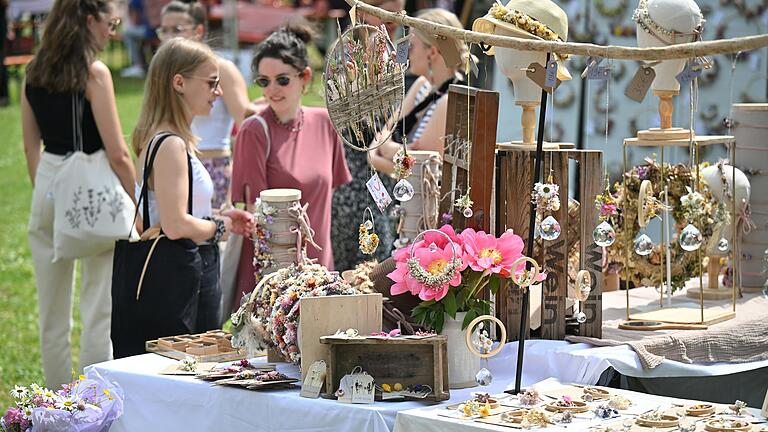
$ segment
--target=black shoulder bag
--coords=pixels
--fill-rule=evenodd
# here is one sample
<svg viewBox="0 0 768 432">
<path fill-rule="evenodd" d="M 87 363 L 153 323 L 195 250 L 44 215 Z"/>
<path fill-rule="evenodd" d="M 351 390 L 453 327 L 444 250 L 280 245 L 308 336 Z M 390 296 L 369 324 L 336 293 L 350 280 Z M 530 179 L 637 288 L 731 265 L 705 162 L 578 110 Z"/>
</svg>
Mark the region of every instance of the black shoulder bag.
<svg viewBox="0 0 768 432">
<path fill-rule="evenodd" d="M 111 339 L 113 343 L 114 359 L 145 353 L 145 342 L 161 337 L 177 335 L 192 332 L 195 325 L 202 270 L 202 262 L 196 243 L 189 239 L 170 240 L 161 231 L 156 238 L 139 241 L 120 240 L 116 242 L 113 262 Z M 143 183 L 140 195 L 143 213 L 143 227 L 146 232 L 150 227 L 148 197 L 148 181 L 159 146 L 172 134 L 165 133 L 156 135 L 154 148 L 151 143 L 144 164 Z M 193 181 L 190 155 L 187 156 L 189 194 L 187 205 L 188 214 L 192 214 Z"/>
</svg>

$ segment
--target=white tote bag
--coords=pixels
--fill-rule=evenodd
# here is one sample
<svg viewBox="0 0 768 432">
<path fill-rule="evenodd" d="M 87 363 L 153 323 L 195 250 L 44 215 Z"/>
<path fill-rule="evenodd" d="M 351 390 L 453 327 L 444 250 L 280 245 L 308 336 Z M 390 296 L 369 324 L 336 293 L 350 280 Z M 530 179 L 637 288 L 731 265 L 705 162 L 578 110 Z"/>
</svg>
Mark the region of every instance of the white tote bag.
<svg viewBox="0 0 768 432">
<path fill-rule="evenodd" d="M 241 305 L 233 305 L 237 292 L 237 272 L 241 253 L 244 242 L 243 236 L 232 233 L 229 237 L 222 255 L 220 284 L 222 291 L 222 324 L 228 319 L 233 308 L 236 309 Z M 266 159 L 268 159 L 271 149 L 271 139 L 268 126 L 265 120 L 257 113 L 252 116 L 261 124 L 264 129 L 266 138 Z M 253 242 L 249 239 L 246 244 L 253 248 Z M 250 201 L 251 197 L 245 197 L 245 201 Z"/>
<path fill-rule="evenodd" d="M 133 231 L 133 223 L 135 208 L 133 202 L 122 186 L 119 179 L 112 169 L 104 149 L 91 154 L 83 153 L 82 126 L 84 95 L 80 93 L 73 96 L 73 134 L 74 152 L 68 156 L 54 179 L 54 220 L 53 235 L 54 255 L 53 262 L 63 259 L 81 258 L 99 254 L 113 248 L 116 240 L 129 238 Z"/>
</svg>

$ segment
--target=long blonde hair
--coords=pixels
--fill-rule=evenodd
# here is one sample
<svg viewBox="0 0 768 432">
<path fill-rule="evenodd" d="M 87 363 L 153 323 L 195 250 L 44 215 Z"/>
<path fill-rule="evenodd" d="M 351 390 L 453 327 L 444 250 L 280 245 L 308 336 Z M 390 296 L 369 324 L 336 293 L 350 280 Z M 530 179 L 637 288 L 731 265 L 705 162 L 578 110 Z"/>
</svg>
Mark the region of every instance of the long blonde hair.
<svg viewBox="0 0 768 432">
<path fill-rule="evenodd" d="M 180 94 L 173 87 L 173 80 L 176 75 L 189 76 L 200 66 L 208 62 L 217 63 L 216 56 L 207 45 L 194 41 L 177 37 L 163 43 L 154 56 L 150 64 L 144 90 L 144 97 L 139 118 L 132 137 L 132 148 L 138 156 L 161 124 L 166 123 L 170 124 L 173 132 L 180 136 L 187 144 L 189 150 L 195 151 L 197 139 L 192 132 L 188 119 L 188 109 Z"/>
<path fill-rule="evenodd" d="M 453 27 L 459 29 L 463 28 L 460 21 L 455 14 L 446 10 L 438 8 L 432 8 L 420 11 L 417 15 L 418 18 L 435 23 Z M 466 64 L 470 54 L 466 42 L 455 38 L 454 42 L 461 58 L 461 63 L 456 69 L 465 73 Z M 430 46 L 436 46 L 435 35 L 427 33 L 420 29 L 413 28 L 413 31 L 422 42 Z"/>
</svg>

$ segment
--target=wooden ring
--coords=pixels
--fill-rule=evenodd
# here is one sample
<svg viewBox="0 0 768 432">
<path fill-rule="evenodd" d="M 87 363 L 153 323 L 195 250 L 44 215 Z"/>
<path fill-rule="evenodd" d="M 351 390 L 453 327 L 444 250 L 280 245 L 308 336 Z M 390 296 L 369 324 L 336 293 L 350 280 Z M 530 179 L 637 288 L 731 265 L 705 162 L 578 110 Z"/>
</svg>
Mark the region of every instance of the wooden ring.
<svg viewBox="0 0 768 432">
<path fill-rule="evenodd" d="M 497 317 L 490 315 L 481 315 L 473 320 L 468 326 L 465 333 L 465 342 L 467 347 L 471 353 L 481 358 L 489 358 L 499 353 L 506 343 L 507 335 L 506 329 L 503 323 Z M 500 328 L 501 332 L 501 336 L 499 344 L 495 349 L 487 353 L 481 353 L 475 348 L 471 341 L 472 330 L 476 324 L 486 320 L 490 320 L 496 323 Z"/>
<path fill-rule="evenodd" d="M 653 196 L 653 188 L 652 183 L 648 180 L 643 180 L 640 186 L 638 198 L 638 221 L 640 228 L 645 228 L 649 222 L 647 217 L 646 210 L 648 206 L 647 204 Z"/>
<path fill-rule="evenodd" d="M 538 264 L 535 260 L 531 258 L 526 256 L 522 256 L 515 261 L 510 267 L 512 274 L 511 278 L 513 282 L 519 286 L 524 288 L 528 287 L 534 283 L 540 273 L 540 269 Z M 518 279 L 515 274 L 519 265 L 529 261 L 532 265 L 532 272 L 530 277 Z"/>
</svg>

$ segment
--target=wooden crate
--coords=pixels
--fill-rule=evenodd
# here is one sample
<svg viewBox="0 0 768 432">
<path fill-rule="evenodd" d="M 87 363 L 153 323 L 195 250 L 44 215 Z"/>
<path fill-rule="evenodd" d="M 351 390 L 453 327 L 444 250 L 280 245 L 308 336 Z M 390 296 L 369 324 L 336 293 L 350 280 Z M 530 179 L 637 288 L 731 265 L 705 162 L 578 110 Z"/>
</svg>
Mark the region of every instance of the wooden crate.
<svg viewBox="0 0 768 432">
<path fill-rule="evenodd" d="M 551 165 L 553 179 L 560 187 L 561 209 L 553 215 L 561 225 L 562 235 L 554 241 L 541 242 L 534 257 L 542 265 L 549 276 L 542 286 L 541 305 L 541 326 L 538 338 L 560 340 L 566 336 L 566 301 L 568 286 L 568 252 L 574 241 L 580 240 L 579 251 L 579 268 L 590 272 L 592 279 L 592 291 L 588 300 L 581 303 L 588 321 L 568 329 L 573 333 L 593 337 L 601 337 L 602 325 L 602 249 L 594 243 L 592 232 L 599 222 L 594 200 L 596 195 L 603 192 L 602 152 L 594 150 L 545 150 L 542 171 L 546 179 Z M 496 232 L 500 233 L 510 228 L 524 239 L 528 238 L 532 184 L 535 156 L 535 151 L 516 149 L 505 149 L 501 147 L 497 154 Z M 516 340 L 519 333 L 520 315 L 522 295 L 516 288 L 499 290 L 503 294 L 496 297 L 496 314 L 507 326 L 509 340 Z M 569 161 L 577 161 L 580 181 L 577 199 L 581 204 L 579 208 L 579 227 L 570 227 L 568 215 Z M 573 238 L 566 233 L 576 230 L 577 234 Z"/>
<path fill-rule="evenodd" d="M 180 360 L 189 357 L 195 358 L 199 363 L 208 362 L 222 362 L 238 360 L 245 358 L 245 351 L 233 348 L 231 344 L 231 335 L 222 331 L 210 331 L 205 333 L 192 335 L 187 334 L 156 339 L 145 342 L 145 348 L 147 352 L 151 352 L 171 358 Z"/>
<path fill-rule="evenodd" d="M 441 401 L 450 399 L 448 379 L 447 346 L 447 336 L 438 335 L 427 338 L 415 339 L 390 338 L 386 339 L 322 339 L 322 343 L 327 345 L 330 353 L 326 381 L 329 387 L 325 395 L 329 397 L 338 389 L 341 378 L 358 366 L 373 377 L 377 384 L 390 383 L 388 384 L 401 383 L 404 387 L 408 385 L 425 384 L 433 388 L 433 392 L 427 399 L 435 401 Z"/>
<path fill-rule="evenodd" d="M 440 202 L 440 214 L 449 212 L 455 199 L 466 192 L 467 184 L 471 185 L 470 196 L 474 203 L 473 208 L 474 215 L 470 218 L 465 218 L 462 213 L 462 209 L 454 208 L 452 214 L 452 226 L 458 231 L 468 227 L 489 232 L 493 226 L 491 216 L 493 177 L 499 98 L 499 93 L 460 85 L 451 85 L 449 89 L 446 128 L 446 140 L 443 161 L 441 189 L 441 198 L 447 194 L 450 196 Z M 461 192 L 449 193 L 457 187 Z"/>
<path fill-rule="evenodd" d="M 299 350 L 301 354 L 301 368 L 302 374 L 301 381 L 303 382 L 310 367 L 315 361 L 323 359 L 329 365 L 330 347 L 320 343 L 320 337 L 334 334 L 338 330 L 344 331 L 350 328 L 356 329 L 362 335 L 369 335 L 373 332 L 380 332 L 382 328 L 382 294 L 341 295 L 314 297 L 305 297 L 300 300 L 301 313 L 299 323 Z"/>
</svg>

